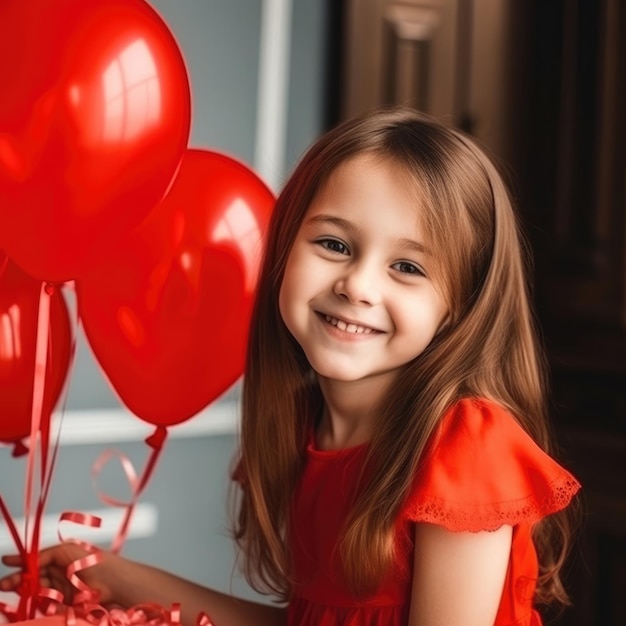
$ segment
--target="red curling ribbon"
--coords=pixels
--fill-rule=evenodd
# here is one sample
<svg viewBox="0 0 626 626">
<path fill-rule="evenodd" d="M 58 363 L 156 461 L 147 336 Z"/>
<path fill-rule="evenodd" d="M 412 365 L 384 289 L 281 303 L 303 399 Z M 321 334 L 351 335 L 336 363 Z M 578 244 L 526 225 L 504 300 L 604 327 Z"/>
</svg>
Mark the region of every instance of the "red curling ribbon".
<svg viewBox="0 0 626 626">
<path fill-rule="evenodd" d="M 102 554 L 99 548 L 87 542 L 72 538 L 66 540 L 62 535 L 59 528 L 57 528 L 57 536 L 60 542 L 71 542 L 81 546 L 91 554 L 72 562 L 66 569 L 66 576 L 73 585 L 77 588 L 79 592 L 75 597 L 75 602 L 88 601 L 95 601 L 99 593 L 92 589 L 78 577 L 77 573 L 102 561 Z M 71 511 L 67 511 L 62 513 L 59 519 L 59 527 L 62 521 L 67 521 L 86 526 L 97 528 L 101 526 L 102 521 L 100 517 L 85 513 Z"/>
<path fill-rule="evenodd" d="M 180 624 L 181 618 L 181 608 L 180 603 L 173 603 L 170 609 L 170 622 L 172 626 Z"/>
<path fill-rule="evenodd" d="M 76 615 L 74 610 L 72 607 L 68 607 L 67 609 L 65 622 L 67 626 L 75 626 L 76 624 Z"/>
<path fill-rule="evenodd" d="M 81 603 L 77 603 L 64 609 L 65 615 L 64 626 L 77 626 L 78 620 L 80 619 L 94 626 L 180 626 L 181 609 L 179 603 L 173 603 L 169 611 L 156 603 L 142 603 L 126 609 L 112 608 L 108 610 L 101 605 L 93 602 L 86 601 Z M 213 624 L 205 613 L 198 616 L 197 626 L 213 626 Z M 58 606 L 50 605 L 45 615 L 55 615 Z M 7 616 L 12 615 L 8 606 L 6 612 Z M 0 604 L 0 610 L 6 605 Z"/>
<path fill-rule="evenodd" d="M 58 590 L 45 587 L 39 589 L 38 596 L 45 599 L 51 600 L 55 603 L 59 604 L 63 604 L 64 597 L 62 593 Z M 50 615 L 56 613 L 56 607 L 54 604 L 50 604 L 45 614 Z"/>
<path fill-rule="evenodd" d="M 135 493 L 139 487 L 140 482 L 135 469 L 129 458 L 121 452 L 116 450 L 107 449 L 97 458 L 92 467 L 92 480 L 94 487 L 99 499 L 106 504 L 117 507 L 125 507 L 130 506 L 132 500 L 126 501 L 115 499 L 110 496 L 103 494 L 99 489 L 97 483 L 97 479 L 104 468 L 113 458 L 117 458 L 121 465 L 122 470 L 129 484 L 131 491 L 131 495 Z"/>
<path fill-rule="evenodd" d="M 74 603 L 78 604 L 89 601 L 97 601 L 99 593 L 91 588 L 78 577 L 78 572 L 98 564 L 103 560 L 103 552 L 99 550 L 73 562 L 66 568 L 66 576 L 71 583 L 79 592 L 74 599 Z"/>
<path fill-rule="evenodd" d="M 66 511 L 61 514 L 59 518 L 59 524 L 64 521 L 69 521 L 81 525 L 97 528 L 101 526 L 102 521 L 100 517 L 85 513 L 70 511 Z M 93 549 L 92 545 L 76 540 L 71 540 L 75 543 L 82 545 L 87 545 L 89 550 Z M 57 536 L 61 542 L 65 541 L 60 532 L 60 529 L 57 529 Z"/>
<path fill-rule="evenodd" d="M 80 618 L 92 624 L 101 624 L 99 623 L 107 624 L 109 623 L 108 612 L 105 608 L 98 604 L 86 602 L 79 604 L 75 602 L 74 607 L 70 607 L 75 621 L 77 611 L 80 615 Z"/>
<path fill-rule="evenodd" d="M 200 612 L 197 617 L 196 624 L 198 626 L 214 626 L 214 624 L 210 617 L 204 612 Z"/>
<path fill-rule="evenodd" d="M 12 607 L 4 602 L 0 602 L 0 614 L 5 616 L 8 622 L 14 622 L 19 621 L 17 617 L 17 613 L 14 607 Z"/>
<path fill-rule="evenodd" d="M 126 610 L 115 608 L 108 610 L 100 605 L 94 604 L 87 604 L 83 605 L 78 609 L 81 617 L 86 621 L 95 626 L 175 626 L 175 623 L 171 621 L 171 612 L 156 604 L 144 603 L 132 607 Z"/>
<path fill-rule="evenodd" d="M 118 553 L 124 542 L 136 500 L 139 496 L 141 489 L 141 482 L 130 459 L 124 454 L 116 450 L 109 449 L 104 451 L 96 460 L 92 468 L 92 478 L 98 498 L 104 503 L 109 505 L 126 509 L 125 517 L 112 542 L 111 550 Z M 107 463 L 109 463 L 113 458 L 117 458 L 120 462 L 122 470 L 129 484 L 131 492 L 131 499 L 127 501 L 123 501 L 112 497 L 101 492 L 98 487 L 97 482 L 99 475 Z"/>
</svg>

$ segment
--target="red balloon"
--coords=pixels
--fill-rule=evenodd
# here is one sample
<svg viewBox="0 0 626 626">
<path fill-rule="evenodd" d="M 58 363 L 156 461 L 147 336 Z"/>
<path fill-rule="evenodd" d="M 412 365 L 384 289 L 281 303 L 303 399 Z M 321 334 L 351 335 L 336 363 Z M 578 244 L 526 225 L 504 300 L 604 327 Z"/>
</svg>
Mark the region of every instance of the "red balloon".
<svg viewBox="0 0 626 626">
<path fill-rule="evenodd" d="M 0 247 L 30 275 L 49 282 L 74 279 L 97 258 L 103 256 L 114 238 L 138 225 L 165 195 L 187 146 L 190 123 L 190 93 L 186 70 L 180 50 L 167 26 L 144 0 L 1 0 L 0 5 L 0 221 Z"/>
<path fill-rule="evenodd" d="M 15 442 L 29 435 L 31 428 L 31 419 L 35 366 L 35 359 L 41 282 L 30 277 L 9 260 L 0 279 L 0 441 L 7 443 Z M 57 402 L 65 381 L 71 357 L 72 345 L 71 327 L 66 303 L 60 290 L 55 289 L 50 297 L 50 323 L 43 406 L 43 414 L 49 416 Z"/>
<path fill-rule="evenodd" d="M 226 156 L 207 151 L 189 150 L 183 158 L 180 171 L 169 194 L 136 230 L 126 235 L 110 253 L 106 262 L 76 281 L 79 311 L 90 346 L 113 387 L 127 407 L 141 419 L 158 426 L 169 426 L 186 420 L 204 408 L 233 384 L 243 371 L 248 329 L 264 235 L 274 203 L 273 195 L 258 177 L 244 165 Z"/>
</svg>

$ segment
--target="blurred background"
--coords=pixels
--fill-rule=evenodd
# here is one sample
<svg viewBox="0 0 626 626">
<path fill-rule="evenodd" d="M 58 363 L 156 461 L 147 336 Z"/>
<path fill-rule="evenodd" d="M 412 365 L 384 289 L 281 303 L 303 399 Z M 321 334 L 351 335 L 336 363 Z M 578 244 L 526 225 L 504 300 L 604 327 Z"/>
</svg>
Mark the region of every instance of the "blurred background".
<svg viewBox="0 0 626 626">
<path fill-rule="evenodd" d="M 567 575 L 574 606 L 548 622 L 565 626 L 609 626 L 626 624 L 626 336 L 626 119 L 626 3 L 619 0 L 178 0 L 150 0 L 175 35 L 187 63 L 193 99 L 191 146 L 221 151 L 250 165 L 276 192 L 303 151 L 320 133 L 343 119 L 382 103 L 405 103 L 432 114 L 474 135 L 497 160 L 511 185 L 534 256 L 534 284 L 537 315 L 548 350 L 552 386 L 551 409 L 562 461 L 583 482 L 582 517 Z M 124 553 L 223 590 L 254 597 L 234 569 L 235 556 L 228 533 L 227 488 L 237 428 L 238 386 L 197 417 L 171 429 L 170 438 L 152 480 L 137 509 Z M 110 542 L 122 513 L 105 505 L 100 496 L 107 491 L 124 498 L 124 480 L 119 469 L 103 472 L 95 488 L 89 470 L 101 451 L 112 447 L 128 455 L 140 468 L 148 455 L 143 440 L 153 429 L 129 415 L 109 386 L 80 334 L 65 403 L 60 449 L 48 509 L 44 543 L 56 542 L 56 521 L 63 510 L 101 511 L 106 524 L 93 541 Z M 26 462 L 0 450 L 0 491 L 18 518 L 22 509 L 23 487 L 15 478 L 23 475 Z M 9 533 L 0 525 L 0 552 L 13 551 Z M 74 529 L 63 527 L 64 536 L 76 536 Z"/>
<path fill-rule="evenodd" d="M 552 389 L 552 414 L 562 460 L 583 483 L 582 516 L 568 571 L 568 584 L 574 606 L 549 623 L 565 625 L 626 625 L 626 475 L 626 117 L 626 4 L 620 0 L 457 0 L 424 1 L 350 0 L 341 3 L 336 51 L 337 67 L 329 104 L 339 119 L 380 102 L 409 102 L 476 136 L 491 152 L 508 175 L 534 255 L 534 283 L 537 315 L 548 350 Z"/>
</svg>

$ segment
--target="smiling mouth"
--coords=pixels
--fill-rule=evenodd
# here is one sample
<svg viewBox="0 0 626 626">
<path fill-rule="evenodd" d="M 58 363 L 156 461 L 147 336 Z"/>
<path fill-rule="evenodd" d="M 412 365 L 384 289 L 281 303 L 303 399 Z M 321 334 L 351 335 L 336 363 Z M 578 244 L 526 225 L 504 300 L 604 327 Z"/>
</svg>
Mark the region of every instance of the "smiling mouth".
<svg viewBox="0 0 626 626">
<path fill-rule="evenodd" d="M 326 322 L 338 328 L 339 330 L 354 334 L 374 334 L 380 332 L 369 327 L 361 326 L 353 323 L 349 323 L 326 314 L 322 314 L 322 316 Z"/>
</svg>

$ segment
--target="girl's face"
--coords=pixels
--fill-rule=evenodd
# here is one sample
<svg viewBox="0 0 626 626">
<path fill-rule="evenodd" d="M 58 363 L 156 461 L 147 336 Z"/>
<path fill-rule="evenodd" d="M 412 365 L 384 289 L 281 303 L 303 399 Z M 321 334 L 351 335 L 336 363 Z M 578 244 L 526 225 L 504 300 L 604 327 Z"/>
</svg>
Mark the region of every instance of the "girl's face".
<svg viewBox="0 0 626 626">
<path fill-rule="evenodd" d="M 280 313 L 287 327 L 302 348 L 313 369 L 325 379 L 347 382 L 368 380 L 386 383 L 391 381 L 403 366 L 420 354 L 429 344 L 448 315 L 445 301 L 435 277 L 436 259 L 419 221 L 419 202 L 400 167 L 367 154 L 348 160 L 335 171 L 309 207 L 288 258 L 279 298 Z"/>
</svg>

